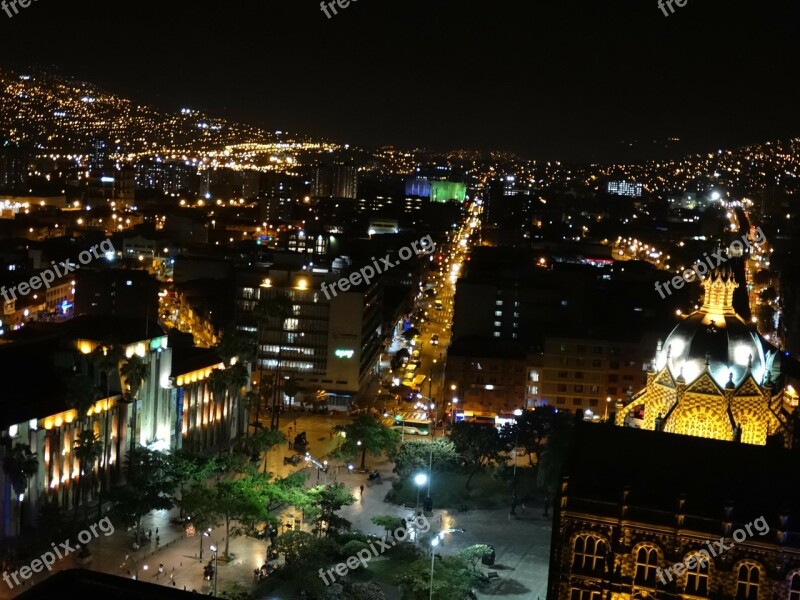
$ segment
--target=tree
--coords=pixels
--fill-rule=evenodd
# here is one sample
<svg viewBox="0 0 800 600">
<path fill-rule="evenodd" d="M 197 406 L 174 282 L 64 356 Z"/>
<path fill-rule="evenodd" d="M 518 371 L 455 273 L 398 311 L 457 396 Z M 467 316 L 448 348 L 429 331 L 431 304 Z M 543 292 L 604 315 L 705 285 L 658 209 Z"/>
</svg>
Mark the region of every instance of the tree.
<svg viewBox="0 0 800 600">
<path fill-rule="evenodd" d="M 311 515 L 318 535 L 322 537 L 323 531 L 326 538 L 333 530 L 349 529 L 350 523 L 336 514 L 344 505 L 351 505 L 355 502 L 355 498 L 343 484 L 317 486 L 308 490 L 307 494 L 311 508 L 306 513 Z"/>
<path fill-rule="evenodd" d="M 415 561 L 403 570 L 403 574 L 397 577 L 397 581 L 405 593 L 403 597 L 413 600 L 428 600 L 430 594 L 437 600 L 463 600 L 467 594 L 478 580 L 478 576 L 470 567 L 466 560 L 459 556 L 448 556 L 435 561 L 434 574 L 431 593 L 431 558 L 422 558 Z"/>
<path fill-rule="evenodd" d="M 301 391 L 301 387 L 298 382 L 296 378 L 291 377 L 284 381 L 284 386 L 283 393 L 288 397 L 290 401 L 290 405 L 293 405 L 294 400 L 299 391 Z"/>
<path fill-rule="evenodd" d="M 468 490 L 471 481 L 475 474 L 492 464 L 498 459 L 501 448 L 501 441 L 497 429 L 492 425 L 473 422 L 462 421 L 453 424 L 452 432 L 450 437 L 468 475 L 465 486 Z"/>
<path fill-rule="evenodd" d="M 349 425 L 339 425 L 333 428 L 334 433 L 344 432 L 345 436 L 345 441 L 335 453 L 349 459 L 355 457 L 359 452 L 361 455 L 361 469 L 365 470 L 366 453 L 369 452 L 376 457 L 385 452 L 389 455 L 393 455 L 400 441 L 400 433 L 384 425 L 374 416 L 370 414 L 360 414 Z"/>
<path fill-rule="evenodd" d="M 556 415 L 554 408 L 549 406 L 536 407 L 533 411 L 527 411 L 520 416 L 516 417 L 514 424 L 506 424 L 501 428 L 500 435 L 503 444 L 509 451 L 518 446 L 524 447 L 529 459 L 531 467 L 539 463 L 541 453 L 544 447 L 547 437 L 552 431 Z"/>
<path fill-rule="evenodd" d="M 304 575 L 315 571 L 322 566 L 326 566 L 334 559 L 336 552 L 336 546 L 331 540 L 319 539 L 310 533 L 298 530 L 290 530 L 285 532 L 276 539 L 275 548 L 285 555 L 286 565 L 293 571 Z M 314 580 L 318 578 L 314 577 L 309 579 Z"/>
<path fill-rule="evenodd" d="M 215 441 L 218 448 L 218 454 L 221 454 L 222 445 L 223 411 L 223 405 L 227 394 L 228 384 L 226 380 L 226 375 L 224 369 L 214 369 L 208 379 L 208 386 L 211 393 L 215 407 L 215 415 L 214 419 L 215 427 Z"/>
<path fill-rule="evenodd" d="M 68 385 L 67 394 L 67 400 L 68 406 L 76 411 L 81 429 L 84 429 L 88 421 L 88 412 L 99 398 L 98 390 L 91 378 L 83 374 L 78 374 L 71 378 Z"/>
<path fill-rule="evenodd" d="M 489 555 L 493 552 L 492 548 L 484 544 L 476 544 L 461 550 L 458 555 L 469 564 L 473 571 L 473 572 L 477 572 L 477 564 L 483 557 Z"/>
<path fill-rule="evenodd" d="M 549 499 L 554 496 L 557 491 L 573 432 L 576 420 L 569 412 L 563 411 L 558 413 L 557 417 L 554 421 L 554 427 L 552 433 L 549 437 L 545 448 L 542 454 L 541 462 L 537 474 L 537 485 L 545 494 L 545 516 L 549 512 Z"/>
<path fill-rule="evenodd" d="M 109 347 L 105 346 L 97 346 L 90 356 L 95 367 L 105 380 L 105 396 L 107 400 L 111 395 L 111 380 L 114 375 L 119 376 L 120 364 L 124 357 L 124 352 L 121 347 L 114 345 Z M 110 486 L 110 452 L 111 448 L 110 439 L 110 410 L 105 410 L 104 414 L 103 431 L 103 476 L 101 482 L 101 491 L 106 492 Z"/>
<path fill-rule="evenodd" d="M 31 452 L 30 448 L 26 445 L 21 443 L 15 443 L 13 447 L 3 460 L 3 469 L 11 484 L 17 498 L 24 498 L 30 496 L 27 493 L 30 480 L 38 471 L 38 458 L 36 453 Z M 22 503 L 20 500 L 20 505 L 18 517 L 18 530 L 21 530 L 22 524 Z"/>
<path fill-rule="evenodd" d="M 234 416 L 234 406 L 237 407 L 237 411 L 241 414 L 241 412 L 238 408 L 242 398 L 242 391 L 247 385 L 249 381 L 249 375 L 248 370 L 240 361 L 224 370 L 227 389 L 227 396 L 228 400 L 227 413 L 228 422 L 226 428 L 225 440 L 230 441 L 231 424 Z M 245 430 L 247 430 L 247 424 L 245 421 Z"/>
<path fill-rule="evenodd" d="M 87 484 L 91 484 L 94 478 L 94 473 L 95 465 L 103 453 L 103 445 L 100 437 L 91 430 L 87 429 L 79 432 L 75 441 L 73 453 L 76 460 L 78 460 L 79 466 L 77 488 L 81 501 L 85 502 L 87 498 Z M 74 507 L 77 513 L 78 502 Z"/>
<path fill-rule="evenodd" d="M 405 529 L 406 523 L 404 518 L 391 515 L 377 515 L 370 518 L 372 523 L 380 527 L 384 528 L 387 537 L 389 537 L 391 533 L 402 527 Z"/>
<path fill-rule="evenodd" d="M 215 473 L 216 459 L 192 453 L 185 449 L 178 449 L 169 455 L 168 461 L 171 477 L 179 489 L 179 495 L 181 500 L 188 486 L 206 481 Z M 184 507 L 178 498 L 174 498 L 180 507 L 180 517 L 184 518 Z"/>
<path fill-rule="evenodd" d="M 277 430 L 273 430 L 259 429 L 251 436 L 240 441 L 236 448 L 240 453 L 252 460 L 256 457 L 260 460 L 261 453 L 264 453 L 264 457 L 263 474 L 267 473 L 268 452 L 272 447 L 286 442 L 286 438 L 283 433 Z"/>
<path fill-rule="evenodd" d="M 396 455 L 392 457 L 395 463 L 393 471 L 403 478 L 420 471 L 427 471 L 430 465 L 433 472 L 442 472 L 449 471 L 457 467 L 459 460 L 458 454 L 452 441 L 445 438 L 436 438 L 425 442 L 417 440 L 407 441 L 401 445 Z"/>
<path fill-rule="evenodd" d="M 293 304 L 286 294 L 276 294 L 274 295 L 261 297 L 254 310 L 257 322 L 257 345 L 262 342 L 262 333 L 273 321 L 279 326 L 277 343 L 278 347 L 278 355 L 273 379 L 274 383 L 272 394 L 271 429 L 279 429 L 279 416 L 276 404 L 278 387 L 277 383 L 280 377 L 285 320 L 293 314 Z M 259 357 L 260 368 L 259 387 L 264 383 L 263 375 L 264 357 Z"/>
<path fill-rule="evenodd" d="M 328 401 L 328 394 L 325 390 L 319 389 L 314 392 L 314 393 L 311 399 L 312 401 L 312 412 L 322 412 L 324 411 Z"/>
<path fill-rule="evenodd" d="M 149 368 L 142 358 L 133 353 L 122 366 L 120 370 L 121 375 L 125 378 L 125 384 L 128 389 L 128 393 L 129 401 L 132 402 L 131 438 L 129 454 L 132 454 L 138 445 L 138 427 L 137 422 L 139 397 L 139 392 L 149 375 Z"/>
<path fill-rule="evenodd" d="M 169 510 L 174 506 L 173 493 L 175 483 L 167 454 L 137 446 L 127 457 L 127 482 L 125 486 L 112 490 L 112 497 L 115 502 L 112 511 L 121 524 L 128 526 L 135 526 L 138 533 L 141 528 L 141 518 L 152 510 Z"/>
</svg>

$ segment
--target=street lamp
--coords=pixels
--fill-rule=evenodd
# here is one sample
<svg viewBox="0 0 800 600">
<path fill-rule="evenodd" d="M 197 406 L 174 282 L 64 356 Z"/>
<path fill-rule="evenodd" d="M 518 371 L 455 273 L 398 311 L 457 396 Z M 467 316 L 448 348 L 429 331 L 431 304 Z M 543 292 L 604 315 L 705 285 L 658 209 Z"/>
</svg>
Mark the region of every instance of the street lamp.
<svg viewBox="0 0 800 600">
<path fill-rule="evenodd" d="M 604 420 L 607 420 L 608 418 L 608 407 L 611 401 L 611 396 L 607 397 L 606 402 L 605 411 Z"/>
<path fill-rule="evenodd" d="M 218 567 L 218 550 L 216 545 L 210 545 L 210 549 L 214 554 L 214 560 L 215 564 L 214 569 L 214 597 L 218 596 L 217 595 Z"/>
<path fill-rule="evenodd" d="M 517 456 L 517 449 L 519 444 L 518 440 L 519 434 L 519 425 L 518 421 L 515 425 L 515 444 L 513 452 L 514 456 L 514 462 L 512 480 L 512 504 L 510 514 L 515 515 L 516 514 L 515 510 L 517 501 L 516 484 Z M 524 412 L 520 409 L 515 409 L 513 413 L 515 417 L 520 417 Z"/>
<path fill-rule="evenodd" d="M 438 535 L 433 538 L 431 542 L 431 572 L 430 577 L 429 596 L 429 600 L 432 600 L 433 590 L 433 583 L 434 567 L 435 553 L 434 549 L 439 545 L 440 540 Z"/>
<path fill-rule="evenodd" d="M 419 497 L 421 488 L 428 480 L 427 474 L 420 473 L 415 476 L 414 480 L 418 488 L 417 494 L 415 514 L 415 518 L 419 510 Z"/>
<path fill-rule="evenodd" d="M 213 529 L 209 527 L 200 537 L 200 550 L 199 559 L 202 563 L 203 553 L 203 538 L 205 537 L 209 537 L 210 533 Z"/>
</svg>

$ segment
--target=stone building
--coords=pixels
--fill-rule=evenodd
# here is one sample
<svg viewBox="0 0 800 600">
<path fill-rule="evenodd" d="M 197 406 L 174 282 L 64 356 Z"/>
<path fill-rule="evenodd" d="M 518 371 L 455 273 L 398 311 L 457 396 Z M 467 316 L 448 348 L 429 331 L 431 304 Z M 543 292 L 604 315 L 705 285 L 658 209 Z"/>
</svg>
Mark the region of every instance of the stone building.
<svg viewBox="0 0 800 600">
<path fill-rule="evenodd" d="M 800 596 L 800 465 L 796 451 L 784 449 L 594 424 L 577 423 L 555 507 L 547 600 L 643 600 L 647 599 L 726 600 L 797 600 Z M 602 451 L 603 460 L 590 459 Z"/>
</svg>

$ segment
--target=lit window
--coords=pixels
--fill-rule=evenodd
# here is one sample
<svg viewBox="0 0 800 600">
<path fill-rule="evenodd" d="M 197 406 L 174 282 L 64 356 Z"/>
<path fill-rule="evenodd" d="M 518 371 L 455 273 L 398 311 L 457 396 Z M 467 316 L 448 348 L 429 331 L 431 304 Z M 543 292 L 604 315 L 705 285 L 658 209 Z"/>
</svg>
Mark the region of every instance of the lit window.
<svg viewBox="0 0 800 600">
<path fill-rule="evenodd" d="M 501 300 L 497 300 L 496 302 L 496 306 L 501 306 L 503 305 L 503 301 Z"/>
<path fill-rule="evenodd" d="M 501 326 L 501 322 L 499 321 L 494 321 L 494 325 L 495 327 L 499 327 Z"/>
<path fill-rule="evenodd" d="M 645 547 L 639 549 L 636 555 L 635 568 L 635 583 L 639 585 L 647 585 L 655 588 L 656 569 L 658 566 L 658 554 L 656 549 L 652 547 Z"/>
<path fill-rule="evenodd" d="M 606 543 L 601 539 L 592 535 L 581 535 L 575 540 L 573 556 L 573 569 L 593 571 L 601 571 L 604 565 L 606 552 Z"/>
<path fill-rule="evenodd" d="M 695 561 L 687 560 L 687 571 L 685 592 L 687 595 L 700 596 L 708 596 L 708 572 L 709 570 L 707 558 L 702 554 L 695 554 Z M 691 563 L 692 569 L 688 568 Z"/>
<path fill-rule="evenodd" d="M 800 574 L 794 574 L 791 580 L 789 596 L 789 600 L 800 600 Z"/>
<path fill-rule="evenodd" d="M 495 331 L 493 335 L 495 337 L 500 337 L 501 335 L 501 333 L 497 331 Z"/>
<path fill-rule="evenodd" d="M 750 564 L 744 564 L 739 567 L 737 581 L 737 587 L 736 600 L 758 600 L 759 578 L 759 569 L 756 565 Z"/>
<path fill-rule="evenodd" d="M 502 311 L 495 311 L 495 316 L 499 317 L 502 316 Z"/>
<path fill-rule="evenodd" d="M 570 600 L 600 600 L 600 591 L 596 590 L 586 590 L 575 588 L 571 588 L 570 593 Z"/>
</svg>

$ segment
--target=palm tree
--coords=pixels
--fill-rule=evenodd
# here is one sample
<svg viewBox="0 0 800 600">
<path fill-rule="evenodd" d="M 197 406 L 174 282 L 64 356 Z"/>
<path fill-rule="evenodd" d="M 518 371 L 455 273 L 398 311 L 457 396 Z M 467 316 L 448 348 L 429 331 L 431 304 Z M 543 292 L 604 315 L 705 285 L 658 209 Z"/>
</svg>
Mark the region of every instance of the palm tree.
<svg viewBox="0 0 800 600">
<path fill-rule="evenodd" d="M 257 322 L 257 345 L 261 342 L 263 330 L 273 321 L 278 325 L 278 356 L 275 372 L 272 401 L 271 429 L 279 429 L 279 417 L 276 404 L 278 387 L 277 383 L 280 376 L 282 354 L 284 321 L 293 314 L 293 306 L 291 300 L 285 294 L 276 294 L 271 297 L 261 297 L 254 310 Z M 263 384 L 263 359 L 259 358 L 260 371 L 259 386 Z"/>
<path fill-rule="evenodd" d="M 131 431 L 130 452 L 133 453 L 138 444 L 137 437 L 137 430 L 138 394 L 149 375 L 149 367 L 139 355 L 133 354 L 122 366 L 120 370 L 121 375 L 125 378 L 125 382 L 128 389 L 129 399 L 133 404 L 131 427 Z"/>
<path fill-rule="evenodd" d="M 88 421 L 88 412 L 99 398 L 99 394 L 94 382 L 91 378 L 84 374 L 78 374 L 70 379 L 67 392 L 67 402 L 69 407 L 76 410 L 81 429 L 84 429 Z"/>
<path fill-rule="evenodd" d="M 22 498 L 28 496 L 27 491 L 30 480 L 38 471 L 39 464 L 37 454 L 32 452 L 28 446 L 17 442 L 3 460 L 3 470 L 10 481 L 17 498 L 20 498 L 18 520 L 18 531 L 21 531 L 22 525 Z"/>
<path fill-rule="evenodd" d="M 103 452 L 103 445 L 99 436 L 93 431 L 88 429 L 79 432 L 78 437 L 75 441 L 73 453 L 79 462 L 79 474 L 78 489 L 82 502 L 85 502 L 87 498 L 86 481 L 88 475 L 88 482 L 93 481 L 95 465 Z"/>
<path fill-rule="evenodd" d="M 285 381 L 284 386 L 283 392 L 290 400 L 290 405 L 294 405 L 293 404 L 294 399 L 301 388 L 298 382 L 295 377 L 291 377 Z"/>
<path fill-rule="evenodd" d="M 223 412 L 221 408 L 224 403 L 228 387 L 227 377 L 224 369 L 214 369 L 208 379 L 208 387 L 211 392 L 214 404 L 214 420 L 215 442 L 218 446 L 218 451 L 221 455 L 222 417 L 215 416 Z"/>
<path fill-rule="evenodd" d="M 226 384 L 228 393 L 227 400 L 228 400 L 227 413 L 229 421 L 226 427 L 226 439 L 230 438 L 231 425 L 230 420 L 233 420 L 233 408 L 237 406 L 237 412 L 241 412 L 238 408 L 241 401 L 242 394 L 242 390 L 247 384 L 249 380 L 249 374 L 247 369 L 241 362 L 237 362 L 224 371 Z"/>
<path fill-rule="evenodd" d="M 98 372 L 105 377 L 106 400 L 111 396 L 111 378 L 115 373 L 119 376 L 119 366 L 124 356 L 123 350 L 118 346 L 104 347 L 106 346 L 97 346 L 91 355 L 91 359 Z M 101 493 L 107 491 L 110 485 L 110 452 L 111 446 L 109 442 L 109 429 L 110 411 L 107 409 L 104 414 L 103 435 L 103 476 L 101 480 Z"/>
</svg>

